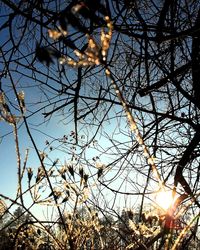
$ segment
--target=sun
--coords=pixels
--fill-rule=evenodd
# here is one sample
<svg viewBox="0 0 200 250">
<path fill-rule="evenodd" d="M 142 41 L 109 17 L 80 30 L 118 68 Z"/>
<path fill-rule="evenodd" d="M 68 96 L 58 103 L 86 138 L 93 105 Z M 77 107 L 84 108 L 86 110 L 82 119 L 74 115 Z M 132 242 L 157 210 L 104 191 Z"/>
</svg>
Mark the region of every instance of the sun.
<svg viewBox="0 0 200 250">
<path fill-rule="evenodd" d="M 168 191 L 163 190 L 163 191 L 158 192 L 155 197 L 155 201 L 157 205 L 161 208 L 165 210 L 169 209 L 173 204 L 174 200 L 174 198 L 172 194 L 172 191 L 170 190 L 166 190 Z"/>
</svg>

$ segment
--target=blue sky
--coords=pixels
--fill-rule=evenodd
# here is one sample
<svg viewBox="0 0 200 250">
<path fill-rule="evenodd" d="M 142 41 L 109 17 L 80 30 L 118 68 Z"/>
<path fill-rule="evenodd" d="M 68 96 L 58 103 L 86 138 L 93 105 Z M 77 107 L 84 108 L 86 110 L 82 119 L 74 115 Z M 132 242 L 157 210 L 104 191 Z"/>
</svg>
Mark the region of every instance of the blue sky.
<svg viewBox="0 0 200 250">
<path fill-rule="evenodd" d="M 25 103 L 27 103 L 27 113 L 29 126 L 33 137 L 39 150 L 41 151 L 45 150 L 51 160 L 47 162 L 50 164 L 58 158 L 60 159 L 60 164 L 64 164 L 65 160 L 70 163 L 71 153 L 70 145 L 63 145 L 56 149 L 58 145 L 62 145 L 57 139 L 67 135 L 69 139 L 68 141 L 72 147 L 73 141 L 70 143 L 70 135 L 74 128 L 73 117 L 67 117 L 67 108 L 64 116 L 55 113 L 48 122 L 44 122 L 43 109 L 39 112 L 29 117 L 29 114 L 35 110 L 45 105 L 48 101 L 44 103 L 37 102 L 43 100 L 44 97 L 36 84 L 35 88 L 34 83 L 28 82 L 34 87 L 29 88 L 23 88 L 24 82 L 27 87 L 26 82 L 31 80 L 26 77 L 20 78 L 15 72 L 16 78 L 12 78 L 18 83 L 19 89 L 25 91 Z M 81 160 L 85 165 L 85 172 L 91 175 L 96 173 L 95 164 L 99 162 L 106 165 L 116 160 L 122 152 L 126 153 L 135 143 L 134 137 L 131 133 L 125 117 L 121 115 L 122 108 L 118 106 L 114 106 L 109 113 L 109 117 L 108 121 L 104 123 L 103 128 L 98 134 L 96 138 L 100 146 L 97 151 L 93 145 L 85 150 L 84 155 L 88 162 Z M 10 197 L 14 198 L 16 194 L 17 180 L 17 168 L 16 155 L 13 135 L 9 133 L 2 141 L 0 145 L 1 154 L 0 155 L 1 168 L 0 183 L 0 190 L 3 190 L 2 193 Z M 127 162 L 135 161 L 130 154 L 126 160 L 118 160 L 115 166 L 108 167 L 107 174 L 105 179 L 113 189 L 117 190 L 120 186 L 120 190 L 131 192 L 134 190 L 133 182 L 143 178 L 139 173 L 135 175 L 126 183 L 127 173 L 131 168 L 126 171 L 120 171 L 120 165 L 126 166 Z M 22 164 L 25 156 L 26 149 L 29 149 L 29 155 L 26 168 L 31 167 L 34 171 L 35 176 L 37 173 L 37 169 L 40 165 L 39 161 L 29 137 L 23 124 L 20 121 L 18 130 L 19 136 L 19 141 Z M 110 203 L 117 207 L 129 207 L 134 206 L 137 201 L 136 196 L 127 196 L 125 200 L 120 194 L 116 200 L 115 195 L 111 191 L 107 190 L 102 186 L 101 189 L 108 199 Z M 93 136 L 96 130 L 96 126 L 90 125 L 87 126 L 79 124 L 79 129 L 80 137 L 84 135 L 83 141 Z M 12 131 L 12 126 L 2 121 L 0 128 L 1 135 Z M 10 101 L 16 104 L 16 99 L 12 91 L 9 91 L 8 94 Z M 99 205 L 103 205 L 105 197 L 100 195 L 97 201 Z M 46 144 L 46 139 L 51 143 L 54 150 L 50 151 Z M 35 207 L 34 212 L 41 217 L 41 209 Z M 27 175 L 25 172 L 25 177 L 23 183 L 27 188 Z M 95 186 L 92 191 L 94 195 L 99 192 Z M 145 163 L 145 159 L 141 160 L 139 155 L 138 162 L 138 167 L 141 161 Z M 100 158 L 95 162 L 91 159 L 96 156 Z M 38 68 L 43 68 L 42 64 L 38 63 Z M 29 197 L 26 204 L 30 204 L 31 201 Z M 48 107 L 48 111 L 52 110 L 53 106 Z M 111 136 L 113 137 L 113 142 L 108 138 Z M 106 155 L 100 148 L 107 151 Z M 75 77 L 72 73 L 71 78 Z M 98 152 L 99 149 L 103 153 Z M 109 182 L 114 180 L 112 184 Z M 115 149 L 112 148 L 115 144 Z M 74 153 L 78 154 L 79 151 Z"/>
<path fill-rule="evenodd" d="M 49 156 L 48 164 L 52 164 L 59 157 L 61 165 L 65 161 L 70 162 L 73 150 L 73 139 L 71 142 L 70 133 L 74 130 L 73 113 L 72 105 L 68 107 L 63 112 L 53 114 L 50 120 L 44 118 L 42 113 L 50 111 L 55 108 L 53 104 L 48 104 L 58 100 L 62 105 L 68 97 L 66 94 L 61 96 L 55 91 L 61 89 L 61 83 L 66 85 L 77 80 L 77 69 L 66 67 L 65 72 L 66 76 L 59 76 L 58 67 L 56 60 L 48 69 L 36 60 L 32 65 L 36 44 L 36 40 L 41 38 L 40 34 L 36 33 L 30 28 L 23 40 L 23 45 L 12 56 L 10 51 L 5 55 L 8 59 L 11 55 L 12 61 L 9 66 L 13 81 L 18 91 L 24 91 L 27 110 L 25 114 L 33 137 L 38 149 L 46 152 Z M 88 174 L 94 174 L 98 170 L 94 167 L 98 161 L 103 164 L 108 165 L 116 160 L 116 165 L 109 166 L 105 180 L 112 188 L 130 192 L 134 189 L 134 182 L 146 181 L 145 177 L 142 173 L 142 164 L 146 164 L 145 160 L 137 150 L 135 139 L 130 130 L 121 107 L 114 105 L 108 113 L 107 120 L 97 134 L 96 140 L 98 140 L 99 145 L 98 151 L 93 144 L 84 151 L 80 157 L 80 162 L 84 164 L 85 170 Z M 14 198 L 16 194 L 17 180 L 17 168 L 16 155 L 13 135 L 9 134 L 0 142 L 0 189 L 2 193 L 10 197 Z M 29 155 L 27 163 L 27 168 L 31 167 L 34 171 L 35 176 L 40 164 L 32 144 L 22 121 L 19 124 L 19 141 L 22 164 L 25 156 L 26 149 L 29 149 Z M 90 96 L 95 96 L 101 86 L 110 88 L 110 83 L 102 72 L 98 73 L 98 67 L 92 78 L 83 81 L 81 92 L 82 95 L 87 94 Z M 81 120 L 78 128 L 80 136 L 84 136 L 83 141 L 89 140 L 96 133 L 97 125 L 104 115 L 109 109 L 109 104 L 101 103 L 103 112 L 99 114 L 94 112 L 97 118 L 95 123 L 87 126 Z M 8 98 L 13 113 L 18 115 L 16 98 L 12 89 L 10 76 L 6 75 L 2 80 L 2 87 Z M 126 199 L 120 197 L 114 205 L 121 206 L 130 206 L 135 203 L 135 199 L 129 195 Z M 3 121 L 0 122 L 0 137 L 12 131 L 12 127 Z M 15 38 L 17 42 L 21 34 L 21 25 L 19 17 L 17 24 L 19 29 L 14 29 Z M 114 203 L 115 194 L 101 186 L 100 188 L 105 191 L 105 195 Z M 130 154 L 122 159 L 118 159 L 122 153 L 126 153 L 134 145 L 134 156 Z M 4 44 L 10 35 L 5 31 L 0 37 L 0 44 Z M 69 137 L 67 146 L 63 144 L 57 139 L 61 139 L 65 134 Z M 138 162 L 138 172 L 135 174 L 132 162 L 136 162 L 136 158 Z M 109 91 L 106 97 L 116 100 L 115 93 Z M 12 48 L 12 44 L 9 43 L 3 46 L 3 50 Z M 15 63 L 15 58 L 26 56 L 20 60 L 20 66 Z M 46 144 L 46 139 L 51 143 L 53 150 L 50 151 Z M 0 70 L 3 71 L 5 65 L 2 59 L 0 62 Z M 79 108 L 85 108 L 87 103 L 82 102 Z M 32 75 L 32 66 L 34 66 L 37 73 Z M 27 186 L 27 179 L 25 176 L 23 184 Z M 105 197 L 101 196 L 98 202 L 102 202 Z M 97 155 L 99 158 L 95 163 L 93 160 Z M 87 117 L 88 121 L 94 122 L 91 117 Z M 45 74 L 53 78 L 48 80 Z M 41 109 L 40 111 L 32 115 L 37 109 Z M 47 37 L 47 32 L 45 31 L 43 36 Z M 126 98 L 131 98 L 128 92 Z M 82 151 L 79 148 L 77 155 Z M 129 170 L 132 175 L 127 175 Z M 6 17 L 0 20 L 5 21 Z M 43 45 L 48 45 L 45 41 Z M 68 89 L 68 93 L 73 90 Z M 94 189 L 94 194 L 98 191 Z M 45 105 L 49 107 L 44 109 Z M 108 137 L 112 136 L 113 140 Z"/>
</svg>

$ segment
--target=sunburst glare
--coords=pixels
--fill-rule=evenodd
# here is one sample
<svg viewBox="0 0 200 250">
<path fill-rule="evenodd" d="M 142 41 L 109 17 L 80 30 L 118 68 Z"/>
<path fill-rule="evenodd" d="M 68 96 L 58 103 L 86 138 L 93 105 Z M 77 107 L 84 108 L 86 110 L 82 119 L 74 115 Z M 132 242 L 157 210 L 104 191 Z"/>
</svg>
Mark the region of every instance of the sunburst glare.
<svg viewBox="0 0 200 250">
<path fill-rule="evenodd" d="M 164 190 L 160 191 L 156 194 L 155 199 L 156 204 L 161 208 L 165 210 L 167 210 L 173 205 L 174 199 L 173 194 L 172 196 L 172 191 L 170 190 Z"/>
</svg>

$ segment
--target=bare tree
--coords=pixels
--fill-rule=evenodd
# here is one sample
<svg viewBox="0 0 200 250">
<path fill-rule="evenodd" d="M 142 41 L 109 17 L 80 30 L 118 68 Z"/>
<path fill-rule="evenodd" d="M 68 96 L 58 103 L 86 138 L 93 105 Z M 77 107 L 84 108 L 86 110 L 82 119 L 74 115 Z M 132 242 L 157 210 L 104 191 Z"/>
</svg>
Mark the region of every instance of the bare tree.
<svg viewBox="0 0 200 250">
<path fill-rule="evenodd" d="M 13 133 L 16 146 L 18 177 L 18 188 L 16 197 L 6 197 L 2 192 L 1 197 L 11 202 L 9 209 L 15 204 L 30 212 L 34 224 L 39 223 L 39 227 L 50 237 L 56 248 L 65 249 L 93 248 L 98 240 L 100 250 L 108 247 L 99 221 L 107 213 L 115 217 L 108 231 L 113 233 L 111 238 L 116 239 L 116 249 L 120 249 L 120 239 L 124 234 L 116 222 L 123 223 L 130 235 L 123 242 L 122 249 L 163 249 L 173 249 L 198 247 L 199 185 L 199 146 L 200 136 L 199 127 L 200 105 L 199 101 L 200 49 L 199 45 L 200 9 L 199 1 L 162 0 L 126 1 L 89 1 L 18 1 L 2 0 L 0 15 L 1 20 L 0 61 L 1 79 L 0 91 L 1 119 L 11 127 L 1 137 L 6 141 L 8 132 Z M 55 205 L 57 222 L 50 220 L 40 221 L 31 212 L 31 208 L 40 204 Z M 29 151 L 21 153 L 22 140 L 19 134 L 21 128 L 25 129 L 40 166 L 35 169 L 29 165 Z M 154 198 L 159 191 L 173 190 L 174 202 L 165 210 L 159 210 Z M 136 220 L 130 217 L 125 222 L 117 209 L 138 207 Z M 84 206 L 87 211 L 88 224 L 76 217 L 79 206 Z M 44 124 L 50 124 L 49 128 L 57 122 L 62 130 L 66 127 L 66 133 L 60 132 L 56 129 L 44 129 Z M 43 148 L 38 144 L 34 134 L 36 130 L 44 140 Z M 150 213 L 145 209 L 149 202 L 158 214 L 144 215 Z M 56 234 L 56 225 L 63 224 L 62 238 Z M 33 204 L 28 208 L 25 197 L 29 194 Z M 96 233 L 91 234 L 90 243 L 86 240 L 93 227 Z M 84 237 L 80 238 L 77 224 Z M 153 216 L 154 225 L 147 220 Z M 146 239 L 143 235 L 145 223 Z M 99 215 L 93 219 L 97 210 Z M 25 185 L 23 179 L 29 181 Z M 152 231 L 155 225 L 156 231 Z"/>
</svg>

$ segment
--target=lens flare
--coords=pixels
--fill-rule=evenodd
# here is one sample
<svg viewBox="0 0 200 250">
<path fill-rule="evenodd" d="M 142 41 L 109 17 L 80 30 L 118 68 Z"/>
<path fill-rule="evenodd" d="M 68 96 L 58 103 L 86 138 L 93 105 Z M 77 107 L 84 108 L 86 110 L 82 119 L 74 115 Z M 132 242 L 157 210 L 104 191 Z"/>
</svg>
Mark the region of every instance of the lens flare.
<svg viewBox="0 0 200 250">
<path fill-rule="evenodd" d="M 172 194 L 172 191 L 171 190 L 167 191 L 163 190 L 164 191 L 161 191 L 156 194 L 155 201 L 157 205 L 161 208 L 165 210 L 169 209 L 173 204 L 174 200 L 174 198 Z"/>
</svg>

